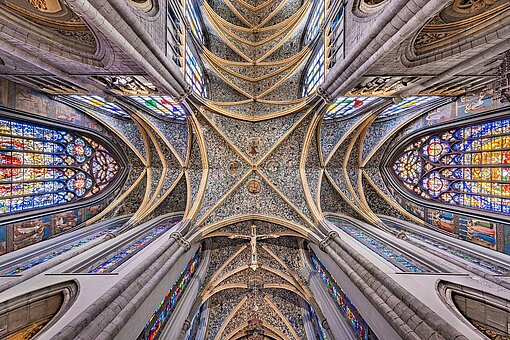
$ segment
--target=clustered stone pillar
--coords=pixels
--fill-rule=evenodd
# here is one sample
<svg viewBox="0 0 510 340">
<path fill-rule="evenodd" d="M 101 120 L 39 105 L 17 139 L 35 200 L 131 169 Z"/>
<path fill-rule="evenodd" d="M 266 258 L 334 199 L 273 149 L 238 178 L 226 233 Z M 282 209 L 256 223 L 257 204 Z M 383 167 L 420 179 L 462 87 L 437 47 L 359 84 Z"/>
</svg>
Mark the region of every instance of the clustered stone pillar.
<svg viewBox="0 0 510 340">
<path fill-rule="evenodd" d="M 171 234 L 170 238 L 153 253 L 147 257 L 133 270 L 111 288 L 54 336 L 53 340 L 100 340 L 113 339 L 116 335 L 129 320 L 144 301 L 184 253 L 190 249 L 190 244 L 182 237 L 182 233 L 189 229 L 189 221 L 183 221 L 177 227 L 177 231 Z"/>
<path fill-rule="evenodd" d="M 333 260 L 403 339 L 447 339 L 464 340 L 468 339 L 413 295 L 398 284 L 386 274 L 344 242 L 336 232 L 331 231 L 325 239 L 320 242 L 320 248 L 330 256 Z M 326 221 L 323 225 L 330 223 Z"/>
</svg>

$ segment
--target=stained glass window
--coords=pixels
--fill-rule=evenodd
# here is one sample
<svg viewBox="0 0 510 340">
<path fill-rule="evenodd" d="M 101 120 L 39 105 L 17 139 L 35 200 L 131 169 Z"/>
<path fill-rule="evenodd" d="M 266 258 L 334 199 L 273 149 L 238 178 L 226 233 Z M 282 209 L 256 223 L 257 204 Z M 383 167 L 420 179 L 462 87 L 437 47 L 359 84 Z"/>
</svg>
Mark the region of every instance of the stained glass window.
<svg viewBox="0 0 510 340">
<path fill-rule="evenodd" d="M 456 129 L 446 130 L 414 140 L 394 159 L 393 172 L 408 191 L 423 198 L 453 205 L 492 211 L 499 213 L 510 214 L 510 120 L 505 119 Z M 476 232 L 486 232 L 482 230 Z"/>
<path fill-rule="evenodd" d="M 116 104 L 111 102 L 106 101 L 104 98 L 98 96 L 76 95 L 65 96 L 67 98 L 76 101 L 80 104 L 93 110 L 98 110 L 108 115 L 118 116 L 125 117 L 129 117 L 129 115 Z"/>
<path fill-rule="evenodd" d="M 189 1 L 187 2 L 186 11 L 186 18 L 191 28 L 192 34 L 197 38 L 200 43 L 204 43 L 205 41 L 203 32 L 203 28 L 197 12 L 196 6 L 194 1 Z"/>
<path fill-rule="evenodd" d="M 344 24 L 343 7 L 340 7 L 337 13 L 331 21 L 330 21 L 326 36 L 326 49 L 327 53 L 326 64 L 326 69 L 329 70 L 335 65 L 336 61 L 342 59 L 344 55 Z"/>
<path fill-rule="evenodd" d="M 320 48 L 319 52 L 315 56 L 308 68 L 305 76 L 303 90 L 303 96 L 309 95 L 313 93 L 317 90 L 318 85 L 320 85 L 324 80 L 325 73 L 324 62 L 324 49 Z"/>
<path fill-rule="evenodd" d="M 156 339 L 161 330 L 163 329 L 165 324 L 171 316 L 176 306 L 194 275 L 200 262 L 202 251 L 202 246 L 200 245 L 193 258 L 190 260 L 177 280 L 173 283 L 163 299 L 159 304 L 156 310 L 150 318 L 140 335 L 138 337 L 139 340 L 151 340 Z"/>
<path fill-rule="evenodd" d="M 131 99 L 134 100 L 145 108 L 151 111 L 156 115 L 179 120 L 185 120 L 185 113 L 181 105 L 175 102 L 171 97 L 165 96 L 132 96 Z"/>
<path fill-rule="evenodd" d="M 324 4 L 324 0 L 318 0 L 312 10 L 311 18 L 308 24 L 304 39 L 304 43 L 307 44 L 314 40 L 319 32 L 324 19 L 325 10 Z"/>
<path fill-rule="evenodd" d="M 338 97 L 334 103 L 329 106 L 325 114 L 324 119 L 326 120 L 340 118 L 349 116 L 357 112 L 366 107 L 371 103 L 378 99 L 378 97 Z"/>
<path fill-rule="evenodd" d="M 0 122 L 0 214 L 5 214 L 47 207 L 76 201 L 99 193 L 112 182 L 119 172 L 119 165 L 116 159 L 99 143 L 88 137 L 65 131 L 3 118 Z"/>
<path fill-rule="evenodd" d="M 393 116 L 399 114 L 412 108 L 414 109 L 419 106 L 422 107 L 427 104 L 432 102 L 440 98 L 436 96 L 412 96 L 404 99 L 400 102 L 391 106 L 383 111 L 379 116 L 379 118 L 383 118 Z"/>
<path fill-rule="evenodd" d="M 347 318 L 351 326 L 357 335 L 359 339 L 367 340 L 370 339 L 377 339 L 377 338 L 350 299 L 339 285 L 333 276 L 332 276 L 319 259 L 309 245 L 307 246 L 311 262 L 314 268 L 318 273 L 328 289 L 343 315 Z"/>
<path fill-rule="evenodd" d="M 191 86 L 193 91 L 202 97 L 206 97 L 207 93 L 206 92 L 205 79 L 202 67 L 197 60 L 192 52 L 189 47 L 186 50 L 186 79 L 187 83 Z"/>
</svg>

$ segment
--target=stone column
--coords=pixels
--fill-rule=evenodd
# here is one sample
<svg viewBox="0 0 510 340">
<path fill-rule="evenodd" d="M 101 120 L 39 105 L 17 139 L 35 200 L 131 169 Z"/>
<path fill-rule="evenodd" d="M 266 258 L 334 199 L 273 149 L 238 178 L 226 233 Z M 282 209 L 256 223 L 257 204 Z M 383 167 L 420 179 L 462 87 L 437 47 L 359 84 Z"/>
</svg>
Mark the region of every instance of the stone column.
<svg viewBox="0 0 510 340">
<path fill-rule="evenodd" d="M 54 340 L 85 340 L 112 339 L 136 311 L 137 309 L 178 260 L 180 256 L 190 249 L 190 245 L 178 231 L 171 234 L 170 238 L 154 252 L 146 257 L 139 265 L 100 297 L 60 331 L 55 335 Z M 176 229 L 185 232 L 189 227 L 188 221 L 182 221 Z"/>
<path fill-rule="evenodd" d="M 358 253 L 339 237 L 336 232 L 331 232 L 320 244 L 321 250 L 327 253 L 379 312 L 401 337 L 405 339 L 444 339 L 469 340 L 413 295 L 399 285 L 385 273 Z"/>
</svg>

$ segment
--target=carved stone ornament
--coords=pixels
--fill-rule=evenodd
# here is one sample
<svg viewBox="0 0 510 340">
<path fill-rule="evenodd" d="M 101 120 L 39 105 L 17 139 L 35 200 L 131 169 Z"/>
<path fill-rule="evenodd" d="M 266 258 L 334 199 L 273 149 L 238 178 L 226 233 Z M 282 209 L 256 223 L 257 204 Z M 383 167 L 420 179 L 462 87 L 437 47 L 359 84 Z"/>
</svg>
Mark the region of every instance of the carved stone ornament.
<svg viewBox="0 0 510 340">
<path fill-rule="evenodd" d="M 453 10 L 459 13 L 466 14 L 473 14 L 478 13 L 484 10 L 498 2 L 498 0 L 455 0 L 452 6 Z"/>
</svg>

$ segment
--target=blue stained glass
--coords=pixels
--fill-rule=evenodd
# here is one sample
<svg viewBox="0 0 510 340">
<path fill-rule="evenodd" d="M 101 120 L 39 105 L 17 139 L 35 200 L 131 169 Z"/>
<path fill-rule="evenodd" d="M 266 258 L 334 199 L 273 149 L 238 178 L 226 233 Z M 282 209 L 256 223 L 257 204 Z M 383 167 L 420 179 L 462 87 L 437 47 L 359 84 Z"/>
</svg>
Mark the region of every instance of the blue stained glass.
<svg viewBox="0 0 510 340">
<path fill-rule="evenodd" d="M 141 250 L 154 241 L 160 236 L 173 227 L 177 222 L 169 225 L 163 226 L 158 227 L 152 231 L 124 249 L 88 272 L 96 274 L 101 273 L 111 272 L 117 268 L 123 263 L 136 254 Z"/>
<path fill-rule="evenodd" d="M 204 43 L 205 41 L 203 32 L 203 28 L 196 9 L 194 1 L 187 1 L 186 8 L 186 18 L 191 27 L 191 29 L 192 33 L 195 37 L 200 43 Z"/>
<path fill-rule="evenodd" d="M 412 262 L 413 260 L 398 252 L 388 245 L 370 236 L 355 226 L 349 226 L 342 224 L 335 224 L 341 229 L 362 244 L 392 265 L 404 272 L 410 272 L 417 273 L 426 272 L 429 271 L 418 264 Z"/>
<path fill-rule="evenodd" d="M 309 305 L 309 307 L 310 317 L 315 327 L 313 328 L 317 328 L 318 331 L 316 335 L 320 340 L 326 340 L 328 339 L 327 334 L 327 332 L 322 323 L 318 317 L 315 311 L 311 305 Z"/>
<path fill-rule="evenodd" d="M 308 44 L 314 40 L 318 34 L 321 26 L 323 22 L 324 18 L 325 7 L 324 0 L 318 0 L 312 10 L 310 20 L 308 24 L 304 39 L 304 44 Z"/>
<path fill-rule="evenodd" d="M 455 205 L 507 214 L 509 210 L 502 199 L 510 198 L 510 181 L 508 169 L 510 162 L 510 120 L 504 119 L 460 128 L 453 130 L 439 131 L 425 137 L 417 138 L 404 147 L 405 151 L 396 157 L 393 167 L 394 173 L 410 193 L 446 204 Z M 414 154 L 413 158 L 409 158 L 408 154 Z M 419 139 L 421 143 L 415 143 Z"/>
<path fill-rule="evenodd" d="M 18 275 L 36 266 L 46 262 L 56 257 L 69 251 L 79 247 L 91 241 L 101 237 L 109 233 L 116 231 L 120 226 L 112 227 L 105 230 L 99 232 L 89 237 L 74 243 L 70 245 L 52 252 L 49 254 L 25 264 L 19 266 L 14 269 L 7 272 L 3 275 L 9 276 Z"/>
<path fill-rule="evenodd" d="M 203 97 L 207 96 L 205 81 L 205 79 L 202 68 L 201 64 L 198 62 L 190 48 L 186 47 L 186 77 L 187 83 L 191 86 L 193 91 L 199 95 Z"/>
<path fill-rule="evenodd" d="M 313 267 L 319 274 L 324 283 L 325 283 L 343 315 L 347 318 L 359 338 L 359 339 L 368 340 L 370 339 L 375 340 L 377 338 L 352 302 L 328 271 L 310 247 L 308 245 L 308 251 Z"/>
<path fill-rule="evenodd" d="M 82 197 L 96 194 L 113 180 L 118 172 L 119 168 L 118 162 L 98 143 L 88 137 L 77 135 L 61 130 L 47 128 L 18 121 L 3 119 L 0 123 L 0 198 L 0 214 L 23 211 L 72 202 Z M 102 181 L 100 187 L 98 181 L 98 172 L 91 172 L 92 165 L 98 162 L 106 154 L 109 158 L 109 163 L 100 166 L 103 171 L 108 173 L 108 181 Z"/>
<path fill-rule="evenodd" d="M 407 97 L 400 102 L 391 106 L 383 111 L 379 116 L 381 118 L 390 117 L 411 109 L 415 109 L 418 107 L 422 107 L 427 104 L 432 102 L 440 98 L 436 96 L 410 96 L 412 97 Z"/>
<path fill-rule="evenodd" d="M 324 80 L 325 73 L 324 60 L 324 48 L 321 48 L 315 56 L 308 68 L 304 79 L 303 94 L 305 96 L 312 94 L 316 92 L 317 88 Z"/>
<path fill-rule="evenodd" d="M 477 256 L 474 254 L 456 247 L 432 237 L 427 236 L 424 234 L 418 233 L 408 229 L 402 229 L 399 225 L 392 221 L 386 220 L 386 224 L 396 232 L 405 231 L 408 235 L 417 240 L 424 242 L 464 260 L 489 270 L 495 274 L 506 275 L 510 272 L 510 269 L 502 266 L 496 263 Z"/>
<path fill-rule="evenodd" d="M 187 333 L 185 340 L 192 340 L 196 339 L 196 334 L 198 330 L 198 329 L 201 325 L 202 306 L 198 311 L 190 325 L 188 330 Z"/>
<path fill-rule="evenodd" d="M 177 302 L 178 302 L 196 271 L 200 262 L 202 250 L 202 245 L 200 245 L 193 258 L 188 263 L 181 274 L 178 280 L 173 283 L 169 290 L 145 326 L 138 339 L 153 340 L 157 337 L 159 333 L 163 328 L 165 323 L 171 315 L 176 306 Z"/>
</svg>

